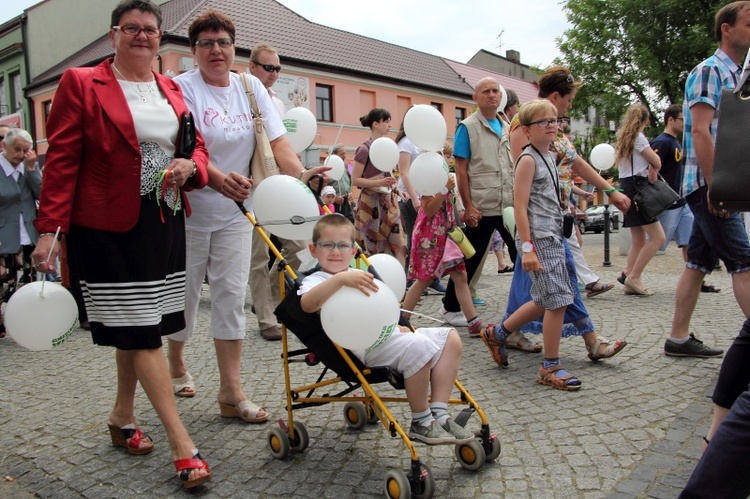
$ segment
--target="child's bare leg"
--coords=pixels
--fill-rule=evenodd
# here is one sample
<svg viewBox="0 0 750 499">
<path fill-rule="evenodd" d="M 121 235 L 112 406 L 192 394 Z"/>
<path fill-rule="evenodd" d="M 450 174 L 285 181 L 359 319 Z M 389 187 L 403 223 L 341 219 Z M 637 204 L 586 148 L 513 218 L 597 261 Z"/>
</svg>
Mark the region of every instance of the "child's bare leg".
<svg viewBox="0 0 750 499">
<path fill-rule="evenodd" d="M 462 312 L 467 320 L 470 321 L 478 316 L 474 306 L 472 296 L 469 288 L 467 275 L 465 272 L 451 271 L 450 275 L 455 287 L 456 296 Z"/>
<path fill-rule="evenodd" d="M 449 333 L 441 356 L 437 363 L 432 369 L 430 380 L 431 388 L 431 401 L 447 403 L 453 390 L 455 380 L 459 369 L 463 344 L 456 330 L 452 329 Z"/>
<path fill-rule="evenodd" d="M 407 293 L 403 302 L 403 308 L 409 311 L 413 311 L 417 304 L 423 292 L 432 281 L 432 279 L 427 280 L 416 280 L 409 289 Z M 412 314 L 406 313 L 407 319 Z"/>
<path fill-rule="evenodd" d="M 520 307 L 510 316 L 503 322 L 503 325 L 507 330 L 512 332 L 517 330 L 526 324 L 536 319 L 545 313 L 544 308 L 537 305 L 532 301 L 528 301 Z"/>
<path fill-rule="evenodd" d="M 429 404 L 428 400 L 429 396 L 430 378 L 430 364 L 428 361 L 416 374 L 404 379 L 405 390 L 410 408 L 413 414 L 421 413 L 429 409 Z"/>
<path fill-rule="evenodd" d="M 559 358 L 559 348 L 565 311 L 567 307 L 562 307 L 554 310 L 546 310 L 544 314 L 543 323 L 543 340 L 545 352 L 545 358 L 550 359 L 555 359 Z"/>
</svg>

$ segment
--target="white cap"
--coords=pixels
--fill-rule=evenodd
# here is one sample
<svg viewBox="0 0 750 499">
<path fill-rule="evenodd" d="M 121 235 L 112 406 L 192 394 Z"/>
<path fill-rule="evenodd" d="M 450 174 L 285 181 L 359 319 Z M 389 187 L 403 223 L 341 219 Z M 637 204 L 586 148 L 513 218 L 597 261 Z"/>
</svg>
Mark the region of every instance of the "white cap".
<svg viewBox="0 0 750 499">
<path fill-rule="evenodd" d="M 335 196 L 336 194 L 334 187 L 330 186 L 325 186 L 322 191 L 321 193 L 321 197 L 325 196 L 330 194 Z"/>
</svg>

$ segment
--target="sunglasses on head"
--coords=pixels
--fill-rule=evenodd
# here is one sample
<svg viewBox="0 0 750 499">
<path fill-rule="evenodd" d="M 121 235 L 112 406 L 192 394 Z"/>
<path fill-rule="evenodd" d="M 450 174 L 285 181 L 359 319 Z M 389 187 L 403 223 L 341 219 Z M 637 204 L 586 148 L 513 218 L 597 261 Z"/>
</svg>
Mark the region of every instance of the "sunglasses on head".
<svg viewBox="0 0 750 499">
<path fill-rule="evenodd" d="M 261 67 L 267 72 L 275 72 L 279 73 L 282 69 L 280 65 L 276 66 L 268 64 L 263 64 L 253 61 L 255 64 Z"/>
</svg>

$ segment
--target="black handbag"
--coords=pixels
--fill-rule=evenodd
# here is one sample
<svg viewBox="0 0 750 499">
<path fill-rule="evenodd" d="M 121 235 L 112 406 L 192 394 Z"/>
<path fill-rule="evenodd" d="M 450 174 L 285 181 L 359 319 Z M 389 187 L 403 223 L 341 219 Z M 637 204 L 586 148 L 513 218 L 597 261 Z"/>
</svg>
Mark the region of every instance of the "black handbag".
<svg viewBox="0 0 750 499">
<path fill-rule="evenodd" d="M 719 108 L 719 116 L 712 174 L 709 189 L 709 197 L 712 205 L 718 209 L 737 211 L 750 211 L 750 166 L 746 162 L 750 154 L 750 84 L 748 77 L 750 71 L 746 71 L 736 88 L 722 91 Z"/>
<path fill-rule="evenodd" d="M 181 118 L 178 132 L 176 148 L 174 158 L 191 159 L 196 146 L 196 130 L 192 115 L 190 112 L 184 112 Z"/>
<path fill-rule="evenodd" d="M 633 198 L 633 203 L 640 214 L 647 220 L 653 220 L 672 205 L 676 201 L 680 198 L 679 194 L 675 192 L 663 178 L 659 175 L 656 181 L 651 181 L 644 177 L 640 182 L 638 177 L 633 174 L 634 185 L 637 193 Z M 633 159 L 631 154 L 631 173 L 633 170 Z"/>
</svg>

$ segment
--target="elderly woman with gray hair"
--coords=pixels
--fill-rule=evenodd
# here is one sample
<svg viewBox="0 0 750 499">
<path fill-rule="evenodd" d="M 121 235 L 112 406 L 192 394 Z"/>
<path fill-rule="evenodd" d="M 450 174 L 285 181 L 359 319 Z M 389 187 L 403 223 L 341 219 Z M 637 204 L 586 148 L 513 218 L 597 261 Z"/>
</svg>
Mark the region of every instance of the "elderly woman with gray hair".
<svg viewBox="0 0 750 499">
<path fill-rule="evenodd" d="M 31 262 L 31 255 L 38 240 L 38 233 L 33 224 L 36 214 L 36 201 L 39 197 L 41 186 L 41 174 L 36 163 L 32 147 L 33 140 L 29 133 L 21 129 L 11 128 L 4 135 L 5 150 L 0 155 L 0 164 L 4 174 L 0 176 L 0 215 L 5 221 L 0 230 L 0 300 L 7 303 L 18 286 L 30 282 L 34 279 L 35 271 Z M 0 338 L 5 337 L 5 326 L 0 322 Z M 22 274 L 19 280 L 18 273 Z"/>
</svg>

